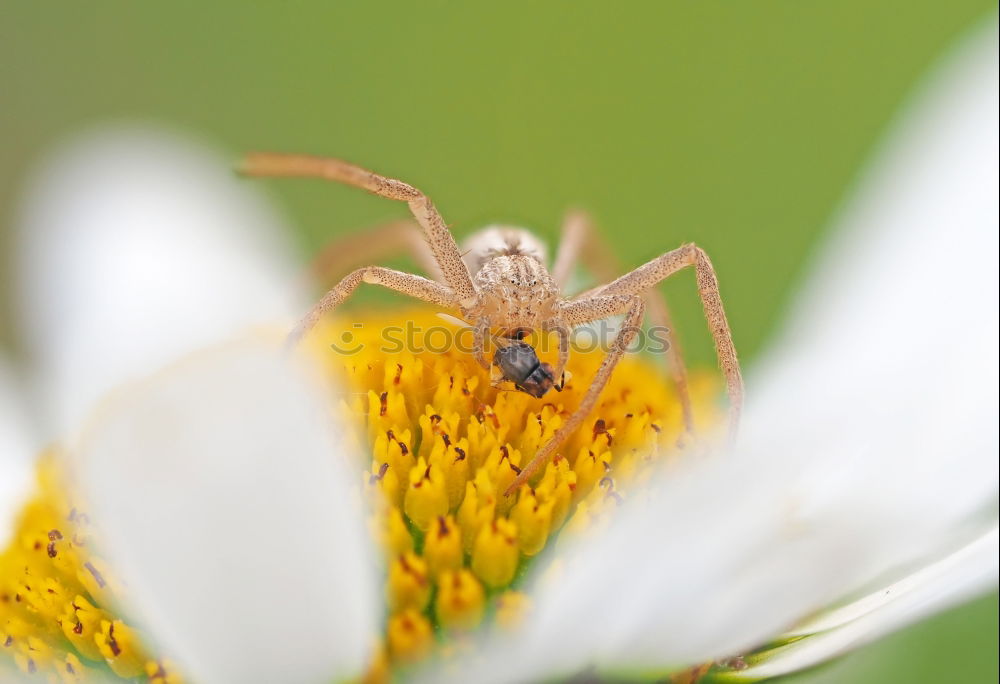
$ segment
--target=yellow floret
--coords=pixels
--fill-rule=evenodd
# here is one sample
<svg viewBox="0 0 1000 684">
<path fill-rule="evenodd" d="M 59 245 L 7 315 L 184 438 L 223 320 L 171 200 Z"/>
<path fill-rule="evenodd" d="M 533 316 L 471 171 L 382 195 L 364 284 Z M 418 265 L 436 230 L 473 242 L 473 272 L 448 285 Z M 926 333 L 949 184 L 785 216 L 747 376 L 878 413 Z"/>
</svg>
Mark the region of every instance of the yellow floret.
<svg viewBox="0 0 1000 684">
<path fill-rule="evenodd" d="M 473 574 L 465 569 L 444 571 L 438 581 L 438 591 L 435 603 L 435 614 L 441 625 L 447 629 L 464 630 L 471 630 L 479 624 L 483 615 L 485 604 L 485 593 L 483 587 Z"/>
<path fill-rule="evenodd" d="M 498 518 L 491 523 L 483 526 L 476 540 L 472 555 L 472 570 L 491 589 L 501 588 L 509 584 L 513 578 L 517 568 L 519 559 L 518 534 L 517 526 L 508 519 Z"/>
<path fill-rule="evenodd" d="M 415 610 L 410 609 L 394 616 L 388 621 L 387 638 L 390 653 L 393 659 L 405 663 L 418 661 L 429 654 L 433 644 L 433 632 L 431 624 L 427 617 Z"/>
<path fill-rule="evenodd" d="M 411 609 L 421 611 L 427 606 L 430 599 L 431 585 L 426 561 L 412 553 L 407 553 L 400 556 L 390 566 L 386 592 L 390 611 L 395 612 Z"/>
<path fill-rule="evenodd" d="M 575 410 L 602 359 L 600 352 L 573 352 L 568 368 L 571 378 L 564 389 L 537 399 L 509 387 L 498 389 L 466 350 L 429 351 L 423 348 L 423 331 L 443 328 L 440 320 L 424 310 L 323 322 L 309 341 L 325 369 L 345 390 L 337 409 L 358 428 L 343 441 L 344 453 L 357 453 L 358 488 L 369 501 L 368 530 L 384 551 L 374 572 L 384 573 L 387 619 L 384 637 L 365 681 L 387 681 L 395 666 L 416 662 L 433 653 L 453 654 L 475 642 L 467 633 L 491 614 L 502 629 L 515 629 L 530 613 L 530 599 L 516 587 L 525 564 L 561 539 L 607 525 L 621 502 L 649 476 L 650 464 L 676 457 L 695 442 L 683 429 L 680 407 L 659 366 L 632 354 L 621 361 L 592 414 L 528 483 L 510 497 L 503 494 L 522 468 Z M 99 536 L 64 482 L 55 459 L 46 456 L 38 465 L 38 493 L 23 511 L 10 546 L 0 554 L 0 656 L 0 677 L 9 668 L 44 674 L 49 681 L 91 681 L 95 677 L 147 678 L 154 684 L 179 684 L 178 666 L 152 656 L 151 642 L 117 608 L 129 605 L 127 596 L 113 569 L 92 549 L 91 536 Z M 714 424 L 716 382 L 694 372 L 690 385 L 698 425 Z M 386 326 L 410 321 L 409 349 L 386 350 L 382 334 Z M 357 354 L 339 355 L 328 344 L 348 328 L 362 348 Z M 486 610 L 489 595 L 496 612 Z M 435 629 L 444 637 L 438 649 Z"/>
<path fill-rule="evenodd" d="M 446 517 L 439 517 L 436 523 L 432 525 L 425 537 L 424 544 L 424 553 L 431 575 L 436 578 L 444 571 L 460 568 L 463 562 L 462 532 L 451 515 Z"/>
</svg>

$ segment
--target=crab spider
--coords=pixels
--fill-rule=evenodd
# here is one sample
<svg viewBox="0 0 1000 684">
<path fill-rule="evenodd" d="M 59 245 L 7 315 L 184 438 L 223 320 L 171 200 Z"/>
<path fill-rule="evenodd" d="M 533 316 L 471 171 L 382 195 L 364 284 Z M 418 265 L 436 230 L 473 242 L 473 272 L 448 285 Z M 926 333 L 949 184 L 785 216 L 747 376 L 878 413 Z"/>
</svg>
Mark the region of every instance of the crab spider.
<svg viewBox="0 0 1000 684">
<path fill-rule="evenodd" d="M 323 315 L 340 305 L 362 282 L 379 285 L 455 312 L 471 323 L 474 331 L 473 355 L 484 370 L 492 367 L 485 354 L 485 337 L 491 329 L 500 329 L 505 336 L 518 341 L 526 331 L 555 332 L 559 340 L 558 360 L 551 377 L 561 379 L 570 353 L 570 334 L 574 327 L 622 314 L 625 319 L 575 412 L 533 456 L 504 494 L 510 495 L 531 478 L 588 416 L 643 320 L 647 297 L 661 281 L 688 267 L 694 267 L 699 292 L 729 395 L 729 433 L 735 435 L 743 402 L 742 377 L 714 270 L 706 252 L 692 243 L 667 252 L 608 283 L 571 298 L 560 294 L 574 262 L 585 256 L 594 234 L 580 214 L 572 216 L 564 229 L 564 238 L 550 275 L 538 242 L 527 231 L 491 229 L 471 238 L 471 251 L 464 254 L 429 198 L 414 187 L 341 160 L 303 155 L 256 153 L 245 158 L 241 171 L 251 176 L 318 177 L 363 189 L 382 197 L 406 202 L 423 233 L 425 249 L 400 234 L 410 225 L 400 224 L 382 230 L 412 248 L 420 261 L 430 265 L 437 280 L 378 266 L 366 266 L 350 272 L 307 313 L 288 337 L 292 345 L 308 333 Z M 672 365 L 685 405 L 685 419 L 690 421 L 683 367 L 676 356 Z M 661 320 L 668 315 L 665 306 L 650 307 Z"/>
</svg>

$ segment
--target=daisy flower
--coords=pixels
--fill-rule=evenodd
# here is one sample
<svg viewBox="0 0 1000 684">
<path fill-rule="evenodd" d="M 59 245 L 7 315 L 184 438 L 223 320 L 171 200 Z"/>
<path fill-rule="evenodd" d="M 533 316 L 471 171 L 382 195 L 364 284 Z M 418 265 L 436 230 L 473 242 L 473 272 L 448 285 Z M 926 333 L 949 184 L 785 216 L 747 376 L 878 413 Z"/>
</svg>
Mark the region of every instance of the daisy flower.
<svg viewBox="0 0 1000 684">
<path fill-rule="evenodd" d="M 601 357 L 576 352 L 565 392 L 541 400 L 495 388 L 467 353 L 432 345 L 433 312 L 403 309 L 345 314 L 324 324 L 296 359 L 278 353 L 282 330 L 305 306 L 280 217 L 222 162 L 171 136 L 140 131 L 103 133 L 60 153 L 36 177 L 22 219 L 22 331 L 31 356 L 16 371 L 2 368 L 3 533 L 9 535 L 0 557 L 0 674 L 59 681 L 141 677 L 153 681 L 327 681 L 339 679 L 512 682 L 588 676 L 616 679 L 762 679 L 807 668 L 997 585 L 997 34 L 993 25 L 965 43 L 939 67 L 857 188 L 770 351 L 751 369 L 745 427 L 731 450 L 685 432 L 677 399 L 655 361 L 632 354 L 621 364 L 588 422 L 526 488 L 502 496 L 521 465 L 573 409 Z M 717 416 L 715 374 L 699 373 L 691 381 L 699 435 L 710 435 Z M 415 333 L 396 349 L 386 345 L 388 328 L 409 322 Z M 37 435 L 63 437 L 48 446 Z"/>
</svg>

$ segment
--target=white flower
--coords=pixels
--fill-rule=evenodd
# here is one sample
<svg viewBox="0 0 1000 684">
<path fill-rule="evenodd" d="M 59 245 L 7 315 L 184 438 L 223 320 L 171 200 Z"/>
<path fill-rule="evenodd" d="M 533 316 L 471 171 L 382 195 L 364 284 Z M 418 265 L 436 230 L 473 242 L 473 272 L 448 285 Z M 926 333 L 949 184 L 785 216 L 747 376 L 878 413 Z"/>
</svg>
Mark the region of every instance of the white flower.
<svg viewBox="0 0 1000 684">
<path fill-rule="evenodd" d="M 305 680 L 336 671 L 338 661 L 353 671 L 362 665 L 366 647 L 365 628 L 377 620 L 370 580 L 358 571 L 367 558 L 345 493 L 345 477 L 328 462 L 331 435 L 316 432 L 313 391 L 252 343 L 226 348 L 224 342 L 249 326 L 289 326 L 307 304 L 295 292 L 300 276 L 285 240 L 288 232 L 269 205 L 233 173 L 224 157 L 212 155 L 178 136 L 136 128 L 94 133 L 45 164 L 25 205 L 21 234 L 21 331 L 32 354 L 24 369 L 34 390 L 29 402 L 16 397 L 12 375 L 1 375 L 3 516 L 0 521 L 4 544 L 23 491 L 29 493 L 29 463 L 44 439 L 67 436 L 113 387 L 144 378 L 167 363 L 207 346 L 224 344 L 209 372 L 191 377 L 192 362 L 143 384 L 162 401 L 153 415 L 142 413 L 155 398 L 126 398 L 116 411 L 117 424 L 133 431 L 156 430 L 163 453 L 130 451 L 134 459 L 114 463 L 96 458 L 122 454 L 110 445 L 81 471 L 81 483 L 109 467 L 135 498 L 103 497 L 93 513 L 109 526 L 108 549 L 129 579 L 137 608 L 164 646 L 204 681 L 278 680 L 290 668 Z M 323 540 L 331 536 L 361 549 L 352 559 L 337 558 Z M 30 428 L 5 406 L 30 405 L 40 425 Z M 97 439 L 127 441 L 98 418 Z M 344 645 L 345 652 L 312 649 L 313 638 Z M 172 390 L 192 403 L 171 407 L 163 394 Z M 200 432 L 195 422 L 199 415 L 220 428 Z M 355 625 L 357 640 L 344 635 L 341 620 Z M 198 380 L 194 394 L 183 384 Z M 156 569 L 145 565 L 156 555 Z"/>
<path fill-rule="evenodd" d="M 733 677 L 763 677 L 807 667 L 997 584 L 997 146 L 997 33 L 992 25 L 944 63 L 842 212 L 832 242 L 802 293 L 790 323 L 750 378 L 746 427 L 735 450 L 665 472 L 648 501 L 628 504 L 607 531 L 561 553 L 561 575 L 541 577 L 532 619 L 511 639 L 487 641 L 474 655 L 424 675 L 430 680 L 521 681 L 573 674 L 590 667 L 611 673 L 688 665 L 745 652 L 784 634 L 807 635 Z M 347 476 L 326 458 L 333 447 L 309 382 L 249 341 L 205 352 L 111 400 L 89 425 L 73 457 L 114 561 L 132 588 L 136 608 L 163 644 L 196 678 L 208 681 L 309 681 L 361 671 L 381 609 L 365 564 L 372 551 L 353 511 Z M 113 386 L 254 320 L 281 317 L 295 299 L 285 286 L 295 280 L 259 249 L 224 272 L 263 207 L 246 208 L 245 189 L 197 188 L 187 156 L 136 138 L 112 144 L 113 170 L 135 180 L 134 186 L 86 170 L 107 168 L 107 141 L 76 153 L 76 171 L 44 176 L 26 222 L 36 246 L 28 248 L 29 347 L 38 350 L 47 425 L 61 428 Z M 160 215 L 149 228 L 158 252 L 141 269 L 123 252 L 131 230 Z M 50 251 L 83 224 L 109 230 L 97 246 L 79 235 L 74 250 Z M 146 277 L 166 253 L 178 256 L 163 278 Z M 179 213 L 193 190 L 199 201 Z M 174 229 L 197 224 L 191 235 Z"/>
<path fill-rule="evenodd" d="M 282 222 L 270 205 L 234 176 L 223 158 L 211 155 L 184 138 L 137 128 L 97 131 L 59 153 L 42 171 L 25 202 L 20 221 L 18 286 L 20 294 L 19 328 L 29 361 L 44 436 L 63 435 L 77 427 L 99 398 L 124 381 L 143 376 L 184 353 L 218 340 L 248 324 L 279 322 L 301 309 L 294 288 L 297 273 Z"/>
</svg>

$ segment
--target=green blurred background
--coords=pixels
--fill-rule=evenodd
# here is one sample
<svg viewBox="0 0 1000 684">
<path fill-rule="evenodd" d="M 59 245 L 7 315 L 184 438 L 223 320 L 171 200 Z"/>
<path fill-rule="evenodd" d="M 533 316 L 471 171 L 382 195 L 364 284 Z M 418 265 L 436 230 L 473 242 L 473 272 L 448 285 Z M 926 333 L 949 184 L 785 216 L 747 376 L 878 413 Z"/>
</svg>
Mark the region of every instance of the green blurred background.
<svg viewBox="0 0 1000 684">
<path fill-rule="evenodd" d="M 738 347 L 750 362 L 776 325 L 811 252 L 869 156 L 930 64 L 969 28 L 994 19 L 995 3 L 983 0 L 940 2 L 846 0 L 839 2 L 665 2 L 612 5 L 600 2 L 416 3 L 44 3 L 3 1 L 0 14 L 0 259 L 9 274 L 10 235 L 26 173 L 40 156 L 69 135 L 109 121 L 149 121 L 186 131 L 232 154 L 259 148 L 342 156 L 415 183 L 431 195 L 459 236 L 495 220 L 522 224 L 552 239 L 568 206 L 592 210 L 623 261 L 631 266 L 688 240 L 707 248 L 720 275 Z M 997 595 L 905 631 L 796 681 L 997 681 Z M 354 191 L 307 181 L 260 182 L 290 214 L 305 256 L 334 235 L 406 213 L 404 207 Z M 711 362 L 711 350 L 689 278 L 668 284 L 687 354 L 695 361 Z M 12 294 L 5 275 L 0 307 L 0 341 L 13 345 L 9 319 Z"/>
</svg>

